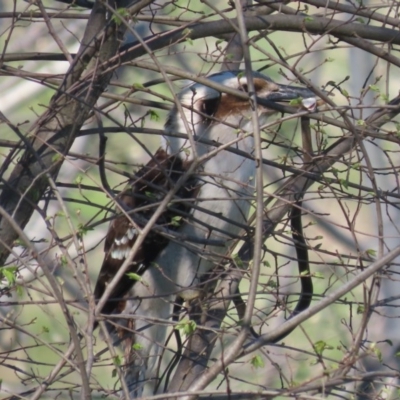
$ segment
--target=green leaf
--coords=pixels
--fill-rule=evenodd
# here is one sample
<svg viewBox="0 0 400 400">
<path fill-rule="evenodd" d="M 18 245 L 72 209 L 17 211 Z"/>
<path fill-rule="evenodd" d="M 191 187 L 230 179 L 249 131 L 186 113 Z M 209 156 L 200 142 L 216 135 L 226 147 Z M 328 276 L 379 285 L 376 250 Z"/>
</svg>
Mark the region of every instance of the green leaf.
<svg viewBox="0 0 400 400">
<path fill-rule="evenodd" d="M 314 343 L 314 348 L 316 352 L 318 355 L 322 355 L 323 352 L 328 349 L 333 349 L 333 347 L 329 345 L 324 341 L 321 340 Z"/>
<path fill-rule="evenodd" d="M 137 350 L 139 350 L 143 349 L 143 345 L 142 345 L 138 343 L 134 343 L 132 346 L 132 349 Z"/>
<path fill-rule="evenodd" d="M 357 314 L 359 314 L 359 315 L 364 313 L 365 312 L 365 308 L 364 305 L 358 305 L 357 310 Z"/>
<path fill-rule="evenodd" d="M 117 9 L 111 19 L 115 24 L 119 26 L 122 22 L 122 18 L 127 19 L 129 19 L 130 15 L 129 10 L 126 8 L 121 8 Z"/>
<path fill-rule="evenodd" d="M 243 261 L 239 255 L 240 254 L 235 254 L 234 256 L 233 254 L 233 258 L 232 256 L 234 262 L 239 268 L 243 268 L 244 266 L 244 265 Z"/>
<path fill-rule="evenodd" d="M 264 261 L 262 262 L 263 266 L 264 266 L 268 268 L 272 267 L 271 266 L 269 262 L 268 261 Z"/>
<path fill-rule="evenodd" d="M 349 97 L 349 94 L 347 90 L 343 89 L 341 89 L 341 94 L 347 98 Z"/>
<path fill-rule="evenodd" d="M 180 216 L 174 216 L 171 220 L 170 225 L 175 226 L 173 227 L 178 227 L 180 226 L 182 221 L 182 217 Z"/>
<path fill-rule="evenodd" d="M 378 347 L 374 347 L 374 349 L 373 350 L 378 359 L 381 364 L 383 360 L 382 356 L 382 352 L 381 351 Z"/>
<path fill-rule="evenodd" d="M 120 356 L 115 356 L 113 359 L 113 364 L 116 366 L 120 366 L 122 365 L 122 361 Z"/>
<path fill-rule="evenodd" d="M 183 36 L 186 36 L 186 42 L 187 42 L 191 45 L 193 45 L 193 41 L 189 36 L 191 35 L 192 31 L 192 29 L 187 28 L 183 30 L 182 33 Z"/>
<path fill-rule="evenodd" d="M 331 171 L 336 177 L 338 175 L 339 171 L 337 168 L 333 167 L 332 166 Z"/>
<path fill-rule="evenodd" d="M 389 96 L 386 94 L 381 94 L 380 97 L 385 103 L 388 103 L 389 101 Z"/>
<path fill-rule="evenodd" d="M 23 297 L 23 286 L 20 285 L 16 285 L 16 291 L 17 295 L 21 297 L 22 295 Z"/>
<path fill-rule="evenodd" d="M 57 162 L 61 160 L 62 160 L 62 155 L 58 153 L 54 154 L 52 158 L 52 162 L 56 163 Z"/>
<path fill-rule="evenodd" d="M 157 122 L 160 120 L 160 116 L 159 115 L 156 111 L 152 110 L 149 110 L 150 120 Z"/>
<path fill-rule="evenodd" d="M 376 250 L 372 249 L 367 249 L 366 252 L 368 255 L 373 257 L 376 256 L 377 252 L 376 254 Z"/>
<path fill-rule="evenodd" d="M 139 90 L 143 90 L 146 88 L 140 83 L 133 83 L 132 86 L 134 89 Z"/>
<path fill-rule="evenodd" d="M 25 248 L 26 246 L 24 242 L 20 239 L 16 239 L 13 243 L 14 243 L 14 246 L 19 246 Z"/>
<path fill-rule="evenodd" d="M 81 223 L 79 223 L 78 226 L 78 235 L 81 237 L 85 235 L 88 231 L 92 231 L 94 229 L 92 228 L 87 226 Z"/>
<path fill-rule="evenodd" d="M 129 272 L 125 274 L 129 277 L 129 279 L 136 281 L 141 281 L 141 276 L 137 274 L 132 272 Z"/>
<path fill-rule="evenodd" d="M 314 18 L 312 17 L 305 17 L 304 20 L 306 22 L 310 22 L 314 20 Z"/>
<path fill-rule="evenodd" d="M 175 327 L 176 330 L 178 330 L 182 331 L 185 335 L 189 335 L 193 333 L 197 327 L 197 325 L 195 321 L 186 319 L 179 322 Z"/>
<path fill-rule="evenodd" d="M 298 99 L 294 99 L 289 102 L 289 105 L 294 106 L 301 106 L 302 104 L 302 99 L 300 98 L 296 98 Z"/>
<path fill-rule="evenodd" d="M 379 93 L 380 91 L 379 87 L 375 85 L 369 85 L 370 90 L 375 92 Z"/>
<path fill-rule="evenodd" d="M 9 286 L 11 286 L 15 284 L 16 283 L 17 273 L 17 267 L 15 266 L 12 266 L 8 267 L 4 267 L 0 268 L 0 277 L 3 276 L 4 276 L 7 281 Z"/>
<path fill-rule="evenodd" d="M 259 355 L 255 355 L 250 361 L 253 367 L 256 368 L 263 368 L 265 365 L 263 360 L 261 356 Z"/>
<path fill-rule="evenodd" d="M 151 199 L 155 199 L 156 198 L 156 194 L 153 192 L 149 191 L 145 191 L 146 198 L 147 197 Z"/>
<path fill-rule="evenodd" d="M 346 189 L 348 189 L 349 183 L 347 179 L 340 179 L 340 182 L 342 186 Z"/>
</svg>

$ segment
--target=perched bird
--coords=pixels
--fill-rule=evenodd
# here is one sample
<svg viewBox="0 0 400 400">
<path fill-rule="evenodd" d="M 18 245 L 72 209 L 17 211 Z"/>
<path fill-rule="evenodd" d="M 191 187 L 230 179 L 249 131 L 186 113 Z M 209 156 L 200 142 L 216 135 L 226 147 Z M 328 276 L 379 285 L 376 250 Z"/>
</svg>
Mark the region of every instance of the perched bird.
<svg viewBox="0 0 400 400">
<path fill-rule="evenodd" d="M 125 329 L 117 329 L 123 345 L 128 366 L 127 375 L 132 397 L 138 396 L 145 381 L 151 379 L 153 367 L 161 353 L 168 321 L 171 316 L 173 302 L 177 295 L 186 300 L 196 297 L 199 292 L 199 280 L 214 267 L 222 263 L 232 244 L 247 228 L 247 219 L 253 197 L 256 166 L 253 158 L 254 146 L 250 100 L 230 94 L 221 92 L 203 84 L 195 83 L 181 91 L 177 97 L 182 107 L 174 106 L 167 119 L 161 147 L 148 164 L 142 167 L 118 198 L 123 209 L 110 224 L 105 244 L 105 257 L 94 292 L 95 298 L 100 299 L 105 289 L 127 257 L 137 237 L 138 229 L 142 228 L 157 209 L 160 203 L 171 190 L 176 192 L 157 220 L 153 229 L 138 250 L 127 271 L 143 276 L 139 283 L 127 274 L 119 281 L 103 309 L 104 314 L 122 314 L 130 318 L 112 319 Z M 253 71 L 252 77 L 257 98 L 279 102 L 299 98 L 314 98 L 314 93 L 305 88 L 277 84 L 262 74 Z M 208 77 L 210 81 L 233 89 L 248 92 L 247 75 L 242 71 L 216 73 Z M 277 112 L 259 104 L 256 110 L 261 126 L 267 123 L 270 116 Z M 175 187 L 179 181 L 184 183 L 179 187 Z"/>
</svg>

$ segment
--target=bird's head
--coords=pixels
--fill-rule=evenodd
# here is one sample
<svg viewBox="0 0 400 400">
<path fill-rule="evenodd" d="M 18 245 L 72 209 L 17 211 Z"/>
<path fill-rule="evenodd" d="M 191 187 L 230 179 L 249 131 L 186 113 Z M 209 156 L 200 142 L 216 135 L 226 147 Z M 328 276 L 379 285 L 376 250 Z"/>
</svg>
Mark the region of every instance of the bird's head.
<svg viewBox="0 0 400 400">
<path fill-rule="evenodd" d="M 168 135 L 164 138 L 166 147 L 170 148 L 171 153 L 176 153 L 189 144 L 185 139 L 177 139 L 172 136 L 178 133 L 187 133 L 188 127 L 195 139 L 203 138 L 221 142 L 232 140 L 232 136 L 226 133 L 237 132 L 237 128 L 252 132 L 251 115 L 252 110 L 248 95 L 249 87 L 245 71 L 226 71 L 208 76 L 209 84 L 195 83 L 182 90 L 177 96 L 183 111 L 183 115 L 175 104 L 170 113 L 165 126 L 165 130 Z M 258 72 L 251 72 L 256 96 L 260 99 L 275 103 L 288 102 L 294 99 L 315 99 L 314 93 L 308 88 L 277 84 L 268 77 Z M 260 124 L 264 124 L 269 116 L 277 111 L 267 106 L 261 102 L 256 106 Z M 217 89 L 214 84 L 225 86 L 226 92 Z M 238 91 L 243 92 L 243 96 L 233 93 L 232 89 Z M 313 105 L 317 101 L 310 100 Z"/>
</svg>

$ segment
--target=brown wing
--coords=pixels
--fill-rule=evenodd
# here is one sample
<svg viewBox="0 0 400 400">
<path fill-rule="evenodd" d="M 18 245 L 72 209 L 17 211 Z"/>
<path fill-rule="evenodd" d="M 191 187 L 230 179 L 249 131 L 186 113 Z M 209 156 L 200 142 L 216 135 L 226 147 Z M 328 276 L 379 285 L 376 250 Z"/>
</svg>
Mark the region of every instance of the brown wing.
<svg viewBox="0 0 400 400">
<path fill-rule="evenodd" d="M 136 174 L 135 178 L 121 194 L 120 199 L 136 226 L 143 227 L 166 194 L 172 188 L 189 166 L 178 157 L 168 155 L 163 149 L 159 149 L 149 163 L 141 168 Z M 124 214 L 120 214 L 111 222 L 105 242 L 105 256 L 96 285 L 94 293 L 96 301 L 100 299 L 104 292 L 107 285 L 113 278 L 125 260 L 137 237 L 136 229 L 130 220 Z M 156 230 L 152 230 L 145 239 L 127 271 L 142 275 L 167 245 L 170 240 Z M 176 198 L 182 199 L 182 202 L 173 202 L 173 206 L 168 207 L 157 220 L 156 225 L 164 227 L 170 230 L 178 230 L 181 222 L 183 218 L 178 217 L 187 214 L 190 210 L 190 202 L 183 201 L 193 197 L 196 184 L 193 177 L 176 192 Z M 103 308 L 102 313 L 111 314 L 117 307 L 118 303 L 133 285 L 135 281 L 124 275 L 114 289 L 108 301 Z"/>
</svg>

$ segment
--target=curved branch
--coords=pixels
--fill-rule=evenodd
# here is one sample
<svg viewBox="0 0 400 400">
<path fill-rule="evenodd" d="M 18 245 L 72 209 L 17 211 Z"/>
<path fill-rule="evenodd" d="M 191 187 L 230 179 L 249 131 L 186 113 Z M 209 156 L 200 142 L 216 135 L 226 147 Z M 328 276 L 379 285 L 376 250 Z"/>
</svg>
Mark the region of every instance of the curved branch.
<svg viewBox="0 0 400 400">
<path fill-rule="evenodd" d="M 326 18 L 295 15 L 271 15 L 267 16 L 249 17 L 243 19 L 248 32 L 264 30 L 295 32 L 305 32 L 322 35 L 328 33 L 339 37 L 344 40 L 358 38 L 393 44 L 400 44 L 400 32 L 391 28 L 378 27 Z M 224 21 L 203 22 L 194 24 L 189 23 L 165 33 L 158 34 L 144 39 L 149 49 L 154 51 L 189 40 L 194 40 L 212 36 L 218 37 L 237 32 L 233 27 L 238 25 L 235 18 Z M 61 54 L 45 53 L 25 53 L 21 54 L 5 54 L 3 60 L 4 62 L 30 60 L 65 61 L 65 56 Z M 113 61 L 117 63 L 131 61 L 148 53 L 140 43 L 135 42 L 121 46 L 118 59 Z"/>
<path fill-rule="evenodd" d="M 243 20 L 247 31 L 252 31 L 269 29 L 274 31 L 307 32 L 313 34 L 323 34 L 327 32 L 334 35 L 339 35 L 350 38 L 360 38 L 395 44 L 400 44 L 400 32 L 387 28 L 383 28 L 325 18 L 293 15 L 272 15 L 274 16 L 254 17 L 248 17 Z M 237 19 L 233 19 L 225 21 L 216 21 L 199 23 L 194 25 L 188 25 L 166 33 L 154 36 L 145 40 L 149 48 L 154 51 L 170 45 L 179 43 L 188 39 L 194 40 L 212 36 L 218 36 L 236 32 L 232 25 L 237 26 Z M 122 61 L 128 61 L 144 55 L 147 52 L 138 44 L 128 44 L 121 47 L 121 55 Z"/>
</svg>

